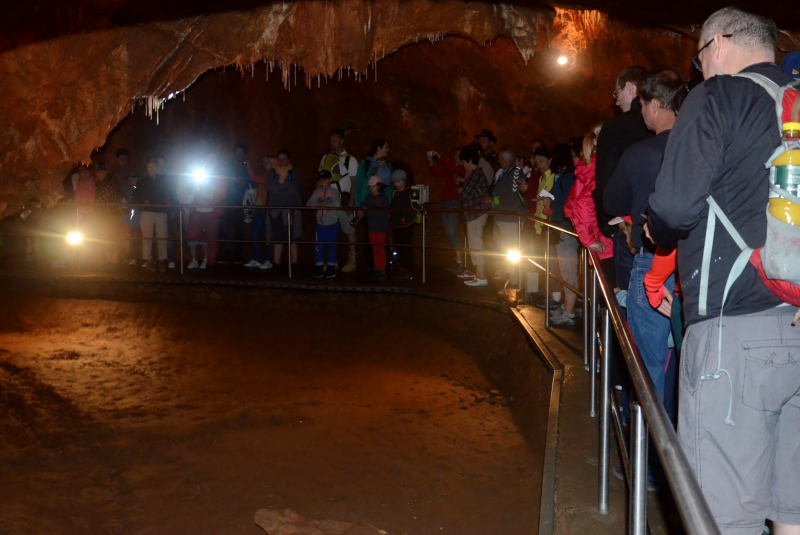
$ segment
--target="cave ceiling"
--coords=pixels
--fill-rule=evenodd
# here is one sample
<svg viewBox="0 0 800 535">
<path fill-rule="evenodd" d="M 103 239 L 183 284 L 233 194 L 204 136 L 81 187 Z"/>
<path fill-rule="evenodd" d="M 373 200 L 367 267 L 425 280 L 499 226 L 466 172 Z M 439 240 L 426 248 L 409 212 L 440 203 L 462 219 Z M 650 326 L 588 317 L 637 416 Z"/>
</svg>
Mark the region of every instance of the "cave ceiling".
<svg viewBox="0 0 800 535">
<path fill-rule="evenodd" d="M 518 104 L 541 97 L 531 93 L 536 86 L 557 87 L 559 78 L 543 76 L 533 57 L 556 49 L 570 54 L 583 86 L 603 95 L 621 61 L 637 61 L 652 67 L 685 64 L 694 46 L 696 25 L 724 2 L 677 0 L 659 3 L 610 0 L 487 3 L 456 0 L 367 0 L 307 1 L 275 3 L 252 0 L 211 1 L 207 0 L 33 0 L 6 6 L 0 29 L 0 217 L 14 211 L 29 198 L 53 202 L 62 195 L 61 180 L 76 162 L 88 161 L 93 151 L 105 143 L 110 132 L 141 102 L 148 113 L 157 116 L 167 100 L 182 93 L 207 71 L 233 65 L 244 72 L 260 63 L 279 72 L 288 88 L 293 68 L 300 66 L 309 86 L 341 75 L 342 71 L 365 74 L 387 55 L 414 43 L 458 36 L 482 46 L 510 38 L 517 57 L 496 56 L 497 69 L 514 69 L 520 75 L 504 83 L 520 88 L 495 108 L 507 108 L 511 117 L 531 112 Z M 800 13 L 791 2 L 760 1 L 756 9 L 773 17 L 784 30 L 779 44 L 785 49 L 797 48 Z M 579 98 L 567 90 L 562 98 Z M 567 108 L 567 101 L 554 104 Z M 457 94 L 461 86 L 448 90 Z"/>
</svg>

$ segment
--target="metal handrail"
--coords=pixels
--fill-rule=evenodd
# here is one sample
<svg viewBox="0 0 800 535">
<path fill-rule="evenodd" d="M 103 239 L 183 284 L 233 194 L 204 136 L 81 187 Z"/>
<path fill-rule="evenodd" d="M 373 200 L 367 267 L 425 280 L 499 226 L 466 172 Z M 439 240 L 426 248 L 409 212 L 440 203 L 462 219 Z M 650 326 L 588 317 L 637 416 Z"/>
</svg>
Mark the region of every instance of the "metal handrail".
<svg viewBox="0 0 800 535">
<path fill-rule="evenodd" d="M 629 477 L 632 497 L 630 511 L 632 533 L 645 533 L 645 528 L 647 428 L 649 428 L 657 452 L 661 460 L 685 529 L 689 534 L 708 535 L 720 533 L 659 395 L 633 340 L 610 285 L 600 270 L 595 270 L 594 279 L 600 290 L 604 304 L 603 355 L 603 411 L 607 423 L 610 410 L 608 397 L 612 396 L 608 371 L 611 348 L 611 335 L 609 325 L 613 328 L 634 387 L 638 402 L 633 408 L 631 465 Z M 599 463 L 604 470 L 608 470 L 608 448 L 602 448 L 602 442 L 607 441 L 609 436 L 601 436 L 601 452 L 607 457 Z M 594 266 L 599 265 L 599 258 L 593 250 L 586 250 Z M 608 473 L 600 475 L 608 483 Z M 608 433 L 608 427 L 603 425 L 603 433 Z M 592 307 L 596 308 L 598 301 L 592 301 Z"/>
</svg>

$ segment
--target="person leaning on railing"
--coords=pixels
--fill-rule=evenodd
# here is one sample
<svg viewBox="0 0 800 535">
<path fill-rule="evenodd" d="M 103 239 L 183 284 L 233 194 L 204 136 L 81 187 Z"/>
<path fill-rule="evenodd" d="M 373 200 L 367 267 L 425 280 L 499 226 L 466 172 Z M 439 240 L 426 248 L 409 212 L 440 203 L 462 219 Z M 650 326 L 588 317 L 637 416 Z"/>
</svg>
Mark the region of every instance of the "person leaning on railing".
<svg viewBox="0 0 800 535">
<path fill-rule="evenodd" d="M 678 270 L 681 280 L 687 329 L 681 356 L 678 435 L 717 524 L 723 534 L 762 534 L 765 517 L 772 520 L 775 535 L 800 534 L 800 326 L 792 326 L 796 307 L 785 306 L 748 262 L 734 283 L 727 281 L 742 252 L 721 224 L 717 224 L 713 244 L 707 243 L 711 198 L 731 222 L 749 248 L 762 248 L 767 238 L 767 210 L 770 182 L 765 164 L 782 141 L 774 99 L 758 83 L 735 74 L 759 74 L 782 87 L 793 81 L 774 64 L 777 30 L 774 21 L 730 7 L 714 12 L 701 27 L 697 58 L 706 82 L 694 88 L 683 103 L 666 147 L 654 193 L 649 197 L 648 228 L 657 245 L 669 251 L 677 245 Z M 707 285 L 702 284 L 704 271 L 708 274 Z"/>
<path fill-rule="evenodd" d="M 146 263 L 146 270 L 166 272 L 168 227 L 167 226 L 167 209 L 157 205 L 167 205 L 172 203 L 173 199 L 163 180 L 159 180 L 157 172 L 159 162 L 154 158 L 149 158 L 146 167 L 146 174 L 141 177 L 137 184 L 133 197 L 133 203 L 140 205 L 155 205 L 154 207 L 140 206 L 140 223 L 143 237 L 142 244 L 142 256 Z M 157 261 L 152 258 L 153 235 L 156 237 Z"/>
<path fill-rule="evenodd" d="M 476 149 L 466 148 L 461 151 L 460 159 L 464 168 L 467 173 L 465 178 L 458 178 L 456 182 L 458 194 L 465 210 L 486 210 L 487 183 L 485 175 L 479 166 L 480 154 Z M 488 281 L 486 277 L 483 251 L 483 229 L 488 217 L 487 213 L 468 212 L 466 213 L 467 225 L 467 235 L 471 261 L 475 268 L 475 273 L 465 269 L 459 276 L 467 286 L 476 287 L 488 286 Z"/>
</svg>

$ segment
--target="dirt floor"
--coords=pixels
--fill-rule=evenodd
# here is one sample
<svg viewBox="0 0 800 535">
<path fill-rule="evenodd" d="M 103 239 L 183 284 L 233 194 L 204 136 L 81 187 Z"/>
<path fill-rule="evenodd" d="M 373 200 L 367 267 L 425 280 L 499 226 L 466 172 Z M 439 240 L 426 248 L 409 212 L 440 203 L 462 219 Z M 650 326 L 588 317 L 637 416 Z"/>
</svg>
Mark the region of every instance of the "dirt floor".
<svg viewBox="0 0 800 535">
<path fill-rule="evenodd" d="M 0 522 L 0 533 L 258 534 L 252 515 L 261 507 L 291 508 L 308 517 L 368 522 L 393 534 L 520 534 L 536 532 L 550 377 L 535 357 L 518 326 L 505 314 L 489 309 L 416 297 L 122 285 L 92 289 L 90 300 L 85 286 L 23 288 L 5 288 L 0 318 Z"/>
</svg>

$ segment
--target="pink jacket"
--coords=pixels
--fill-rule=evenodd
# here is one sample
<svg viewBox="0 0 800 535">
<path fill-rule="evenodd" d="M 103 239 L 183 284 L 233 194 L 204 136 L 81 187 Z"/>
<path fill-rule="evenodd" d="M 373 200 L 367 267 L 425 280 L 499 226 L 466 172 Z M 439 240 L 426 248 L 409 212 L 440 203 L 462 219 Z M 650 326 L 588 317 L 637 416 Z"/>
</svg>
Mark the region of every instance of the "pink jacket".
<svg viewBox="0 0 800 535">
<path fill-rule="evenodd" d="M 603 242 L 604 250 L 597 255 L 602 260 L 613 256 L 613 242 L 601 233 L 597 223 L 595 206 L 592 194 L 595 188 L 595 156 L 592 156 L 590 166 L 586 165 L 583 160 L 577 160 L 575 167 L 575 181 L 571 189 L 564 208 L 565 216 L 570 219 L 582 244 L 587 247 L 598 241 Z"/>
</svg>

